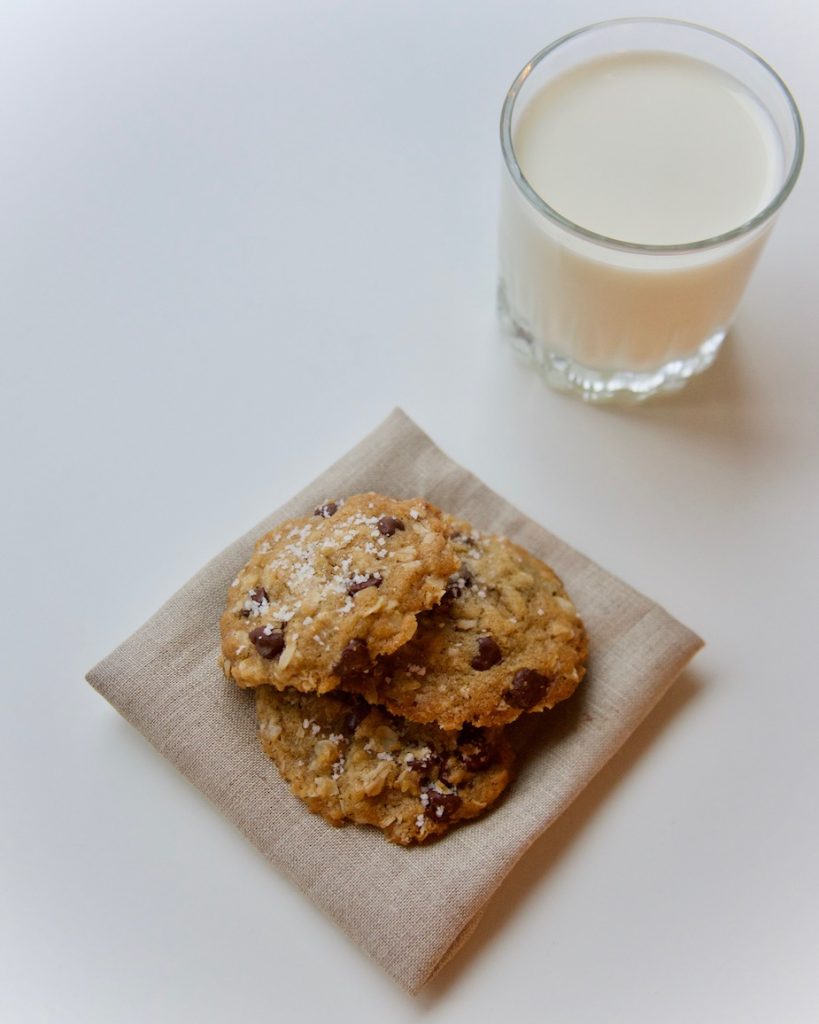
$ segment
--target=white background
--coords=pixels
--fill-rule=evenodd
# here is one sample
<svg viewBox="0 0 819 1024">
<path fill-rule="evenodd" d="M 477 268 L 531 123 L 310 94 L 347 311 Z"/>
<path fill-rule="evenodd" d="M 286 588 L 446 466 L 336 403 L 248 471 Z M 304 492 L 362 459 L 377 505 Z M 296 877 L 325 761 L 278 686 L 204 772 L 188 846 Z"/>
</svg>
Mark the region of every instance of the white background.
<svg viewBox="0 0 819 1024">
<path fill-rule="evenodd" d="M 440 0 L 343 2 L 5 0 L 0 8 L 0 452 L 2 456 L 0 1017 L 4 1022 L 479 1021 L 500 1017 L 567 1022 L 805 1022 L 819 1019 L 817 854 L 819 349 L 816 334 L 819 253 L 817 15 L 815 0 L 649 3 Z M 400 991 L 87 686 L 82 676 L 208 559 L 345 451 L 399 403 L 448 451 L 533 517 L 661 603 L 706 638 L 708 646 L 613 763 L 513 871 L 464 953 L 414 1001 Z M 598 410 L 548 391 L 498 339 L 494 310 L 499 107 L 505 90 L 527 57 L 560 33 L 598 18 L 640 13 L 685 16 L 731 33 L 761 52 L 784 75 L 802 107 L 808 139 L 807 165 L 754 276 L 736 328 L 714 370 L 677 397 L 632 411 Z"/>
</svg>

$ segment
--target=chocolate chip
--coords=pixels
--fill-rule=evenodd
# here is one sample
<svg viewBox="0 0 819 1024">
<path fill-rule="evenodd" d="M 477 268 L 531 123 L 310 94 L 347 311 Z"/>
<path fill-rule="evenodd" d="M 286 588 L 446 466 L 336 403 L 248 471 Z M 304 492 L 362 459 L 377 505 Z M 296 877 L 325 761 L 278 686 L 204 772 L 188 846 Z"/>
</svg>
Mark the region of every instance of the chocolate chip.
<svg viewBox="0 0 819 1024">
<path fill-rule="evenodd" d="M 488 635 L 478 638 L 477 644 L 478 648 L 477 654 L 473 657 L 470 663 L 472 668 L 478 671 L 486 671 L 502 661 L 503 656 L 500 647 L 492 636 Z"/>
<path fill-rule="evenodd" d="M 366 640 L 361 639 L 352 639 L 344 648 L 334 670 L 336 674 L 343 677 L 368 670 L 371 664 Z"/>
<path fill-rule="evenodd" d="M 269 603 L 268 595 L 264 587 L 259 586 L 249 591 L 248 598 L 245 604 L 250 603 L 252 607 L 243 607 L 239 614 L 243 617 L 249 617 L 253 611 L 257 613 L 261 610 L 262 605 Z"/>
<path fill-rule="evenodd" d="M 475 547 L 477 543 L 477 539 L 471 536 L 471 535 L 460 532 L 455 532 L 450 535 L 451 540 L 459 544 L 470 547 Z"/>
<path fill-rule="evenodd" d="M 354 595 L 360 591 L 372 587 L 379 587 L 383 582 L 383 578 L 379 575 L 372 574 L 359 581 L 353 581 L 348 585 L 347 590 L 348 595 Z"/>
<path fill-rule="evenodd" d="M 510 706 L 523 709 L 531 708 L 540 703 L 547 693 L 552 684 L 552 680 L 530 668 L 524 668 L 515 673 L 510 687 L 504 695 L 506 701 Z"/>
<path fill-rule="evenodd" d="M 450 577 L 446 586 L 444 600 L 452 600 L 461 597 L 465 589 L 470 588 L 473 584 L 474 580 L 474 576 L 466 565 L 462 565 L 458 571 Z"/>
<path fill-rule="evenodd" d="M 275 629 L 269 626 L 261 626 L 250 631 L 249 638 L 256 648 L 261 657 L 270 660 L 278 657 L 284 649 L 285 645 L 284 631 L 280 629 Z"/>
<path fill-rule="evenodd" d="M 465 725 L 459 734 L 457 754 L 465 768 L 470 771 L 480 771 L 485 769 L 493 762 L 495 752 L 492 746 L 488 741 L 484 732 L 470 725 Z"/>
<path fill-rule="evenodd" d="M 317 516 L 321 516 L 323 518 L 330 518 L 338 511 L 338 504 L 332 500 L 320 506 L 316 507 L 313 514 Z"/>
<path fill-rule="evenodd" d="M 423 774 L 429 772 L 435 767 L 440 765 L 441 761 L 441 756 L 430 749 L 424 754 L 417 756 L 411 754 L 406 757 L 405 763 L 410 770 Z"/>
<path fill-rule="evenodd" d="M 426 794 L 426 801 L 422 801 L 424 815 L 431 820 L 438 823 L 449 821 L 461 806 L 462 801 L 456 792 L 442 792 L 433 787 L 422 790 L 422 795 Z"/>
<path fill-rule="evenodd" d="M 385 515 L 380 518 L 377 523 L 377 528 L 382 535 L 388 537 L 393 535 L 397 530 L 401 531 L 405 531 L 405 525 L 401 520 L 393 516 Z"/>
</svg>

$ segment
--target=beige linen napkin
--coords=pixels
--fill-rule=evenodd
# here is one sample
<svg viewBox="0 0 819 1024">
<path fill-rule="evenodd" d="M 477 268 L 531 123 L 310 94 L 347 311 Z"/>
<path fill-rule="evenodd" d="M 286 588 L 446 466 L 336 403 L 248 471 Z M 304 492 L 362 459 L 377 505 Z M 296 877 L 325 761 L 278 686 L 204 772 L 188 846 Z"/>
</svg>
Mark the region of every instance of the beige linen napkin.
<svg viewBox="0 0 819 1024">
<path fill-rule="evenodd" d="M 272 863 L 289 876 L 392 976 L 410 992 L 416 992 L 457 949 L 471 931 L 483 907 L 530 844 L 547 829 L 630 735 L 703 642 L 659 607 L 537 525 L 446 456 L 404 413 L 397 409 L 378 428 L 304 490 L 212 560 L 133 635 L 88 674 L 88 681 L 231 820 Z M 253 696 L 225 680 L 217 665 L 218 623 L 229 583 L 250 555 L 255 539 L 283 518 L 303 514 L 325 499 L 368 490 L 407 498 L 420 495 L 490 531 L 506 534 L 551 564 L 562 577 L 586 624 L 590 646 L 589 674 L 572 700 L 551 714 L 528 717 L 514 732 L 522 753 L 519 774 L 505 798 L 491 813 L 425 847 L 401 848 L 387 843 L 377 831 L 354 825 L 335 830 L 296 800 L 256 742 Z"/>
</svg>

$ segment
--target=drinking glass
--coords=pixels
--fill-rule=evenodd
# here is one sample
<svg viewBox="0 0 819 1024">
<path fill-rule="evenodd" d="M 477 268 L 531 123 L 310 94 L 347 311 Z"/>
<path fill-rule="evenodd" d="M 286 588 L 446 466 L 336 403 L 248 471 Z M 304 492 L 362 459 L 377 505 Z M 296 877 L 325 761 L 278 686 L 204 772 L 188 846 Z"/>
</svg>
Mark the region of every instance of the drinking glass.
<svg viewBox="0 0 819 1024">
<path fill-rule="evenodd" d="M 552 387 L 576 393 L 588 401 L 639 401 L 660 392 L 676 389 L 713 362 L 730 326 L 749 277 L 778 212 L 796 182 L 803 156 L 803 134 L 798 108 L 783 81 L 772 68 L 748 48 L 718 32 L 684 22 L 663 19 L 631 18 L 599 23 L 575 31 L 548 45 L 529 61 L 514 80 L 503 105 L 500 126 L 503 167 L 500 217 L 498 306 L 502 325 L 520 349 L 529 354 Z M 534 189 L 521 170 L 515 151 L 516 128 L 530 98 L 554 79 L 596 58 L 635 53 L 689 56 L 729 74 L 768 115 L 781 151 L 781 175 L 772 199 L 749 219 L 715 235 L 680 244 L 653 244 L 605 236 L 571 220 Z"/>
</svg>

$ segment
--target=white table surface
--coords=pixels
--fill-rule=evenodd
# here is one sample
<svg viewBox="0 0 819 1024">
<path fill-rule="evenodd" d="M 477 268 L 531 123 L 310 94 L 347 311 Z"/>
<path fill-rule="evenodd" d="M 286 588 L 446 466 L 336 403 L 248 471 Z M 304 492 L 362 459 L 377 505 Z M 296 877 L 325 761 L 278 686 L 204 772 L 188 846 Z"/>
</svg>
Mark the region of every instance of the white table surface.
<svg viewBox="0 0 819 1024">
<path fill-rule="evenodd" d="M 819 179 L 812 153 L 819 113 L 816 3 L 519 1 L 132 2 L 7 0 L 0 12 L 0 292 L 2 497 L 2 717 L 0 721 L 0 1020 L 13 1022 L 484 1021 L 500 1015 L 565 1022 L 799 1022 L 819 1020 L 817 855 L 819 350 L 817 343 Z M 398 989 L 84 683 L 83 673 L 146 618 L 208 558 L 338 457 L 399 403 L 450 453 L 543 524 L 663 604 L 709 644 L 611 765 L 513 871 L 464 952 L 414 1001 Z M 677 397 L 632 411 L 598 410 L 548 391 L 499 339 L 494 318 L 497 121 L 502 95 L 522 63 L 544 43 L 578 24 L 629 13 L 685 16 L 731 33 L 763 53 L 784 75 L 802 107 L 808 139 L 807 165 L 754 276 L 734 333 L 714 370 Z"/>
</svg>

